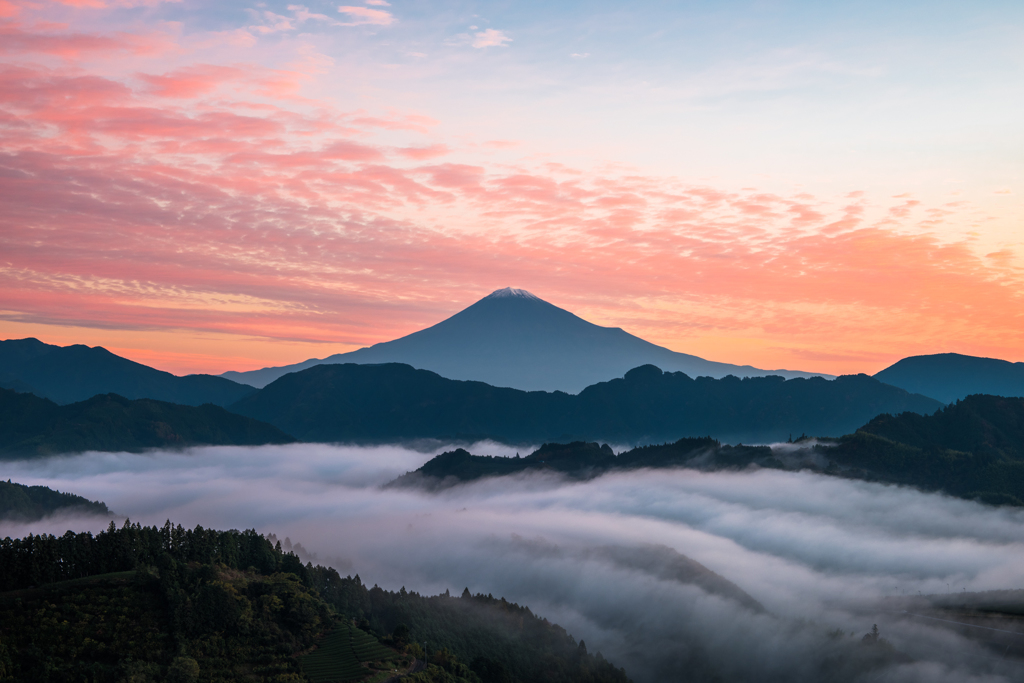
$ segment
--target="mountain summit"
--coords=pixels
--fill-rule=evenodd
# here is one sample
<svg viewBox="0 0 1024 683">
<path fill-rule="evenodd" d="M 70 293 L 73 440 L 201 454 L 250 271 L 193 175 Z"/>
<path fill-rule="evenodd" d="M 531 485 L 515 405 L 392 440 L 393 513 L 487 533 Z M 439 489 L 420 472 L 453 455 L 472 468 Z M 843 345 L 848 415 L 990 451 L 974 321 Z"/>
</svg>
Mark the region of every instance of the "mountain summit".
<svg viewBox="0 0 1024 683">
<path fill-rule="evenodd" d="M 617 328 L 600 327 L 521 289 L 508 288 L 497 290 L 457 314 L 433 326 L 398 339 L 350 352 L 291 365 L 244 372 L 226 372 L 221 376 L 260 388 L 284 375 L 320 364 L 350 363 L 369 364 L 397 362 L 432 371 L 451 379 L 481 381 L 499 387 L 577 393 L 589 385 L 623 376 L 630 369 L 650 363 L 666 371 L 681 371 L 692 377 L 756 376 L 779 375 L 789 378 L 817 376 L 813 373 L 778 370 L 771 371 L 710 361 L 657 346 Z"/>
</svg>

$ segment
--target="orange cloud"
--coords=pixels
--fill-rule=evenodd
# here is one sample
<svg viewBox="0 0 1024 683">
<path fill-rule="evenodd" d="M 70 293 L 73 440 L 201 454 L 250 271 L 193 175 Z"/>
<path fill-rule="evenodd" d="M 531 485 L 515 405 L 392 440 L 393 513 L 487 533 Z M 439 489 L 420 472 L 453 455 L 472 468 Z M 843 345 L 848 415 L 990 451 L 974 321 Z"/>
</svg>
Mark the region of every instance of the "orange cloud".
<svg viewBox="0 0 1024 683">
<path fill-rule="evenodd" d="M 671 348 L 726 361 L 837 372 L 875 370 L 904 355 L 951 350 L 1023 360 L 1024 276 L 1011 249 L 977 255 L 969 242 L 941 240 L 929 231 L 929 221 L 956 222 L 972 210 L 969 203 L 931 207 L 904 195 L 874 201 L 859 189 L 839 198 L 728 190 L 633 172 L 586 170 L 553 163 L 491 166 L 432 134 L 436 121 L 414 112 L 346 112 L 297 97 L 301 74 L 248 65 L 195 64 L 159 74 L 106 75 L 30 63 L 46 44 L 25 31 L 22 42 L 3 48 L 20 51 L 21 63 L 0 68 L 0 254 L 0 333 L 47 337 L 46 330 L 94 330 L 100 340 L 122 330 L 137 352 L 150 337 L 170 368 L 217 372 L 283 361 L 263 346 L 246 356 L 231 346 L 276 343 L 302 354 L 319 347 L 321 355 L 389 339 L 437 322 L 499 286 L 520 286 L 602 324 L 620 326 Z M 124 51 L 133 41 L 82 35 L 80 49 Z M 422 137 L 417 145 L 376 144 L 373 131 Z M 188 354 L 176 356 L 165 347 L 170 333 L 187 341 Z M 275 88 L 290 99 L 263 99 Z"/>
</svg>

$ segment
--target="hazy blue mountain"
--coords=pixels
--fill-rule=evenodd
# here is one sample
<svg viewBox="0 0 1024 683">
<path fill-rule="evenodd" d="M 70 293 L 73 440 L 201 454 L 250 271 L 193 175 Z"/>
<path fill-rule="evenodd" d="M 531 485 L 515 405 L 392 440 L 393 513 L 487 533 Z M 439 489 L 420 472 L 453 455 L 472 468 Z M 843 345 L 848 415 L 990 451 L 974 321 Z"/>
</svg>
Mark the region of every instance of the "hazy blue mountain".
<svg viewBox="0 0 1024 683">
<path fill-rule="evenodd" d="M 1010 397 L 1024 396 L 1024 362 L 1013 363 L 1003 360 L 970 356 L 953 353 L 938 354 L 908 357 L 874 375 L 876 379 L 911 392 L 926 395 L 946 403 L 951 403 L 972 394 L 986 394 Z"/>
<path fill-rule="evenodd" d="M 33 338 L 0 341 L 0 387 L 22 392 L 31 392 L 60 404 L 67 404 L 84 400 L 99 394 L 114 393 L 130 399 L 146 398 L 194 406 L 209 403 L 226 406 L 251 393 L 252 387 L 212 375 L 191 375 L 180 377 L 118 356 L 101 347 L 78 345 L 63 347 L 47 344 Z"/>
<path fill-rule="evenodd" d="M 805 433 L 818 436 L 838 436 L 849 433 L 880 413 L 933 412 L 943 406 L 938 402 L 882 383 L 866 375 L 843 376 L 834 380 L 772 377 L 691 378 L 683 373 L 665 373 L 651 365 L 633 369 L 622 378 L 596 384 L 575 395 L 559 392 L 529 392 L 477 382 L 453 380 L 403 364 L 324 364 L 286 375 L 230 407 L 232 411 L 268 422 L 304 441 L 383 442 L 424 438 L 471 440 L 488 438 L 513 444 L 599 440 L 617 444 L 666 442 L 689 436 L 710 436 L 729 443 L 774 442 Z"/>
<path fill-rule="evenodd" d="M 198 445 L 255 445 L 288 443 L 295 440 L 271 425 L 233 413 L 215 405 L 187 406 L 146 399 L 130 400 L 114 394 L 98 395 L 84 401 L 62 406 L 42 397 L 0 389 L 0 458 L 25 458 L 93 450 L 106 451 L 140 451 L 152 448 L 177 448 Z"/>
<path fill-rule="evenodd" d="M 375 364 L 397 362 L 432 371 L 451 379 L 482 381 L 494 386 L 531 390 L 578 392 L 595 383 L 624 375 L 629 369 L 650 363 L 665 370 L 684 372 L 692 377 L 757 376 L 812 377 L 815 373 L 780 370 L 769 371 L 709 361 L 658 346 L 618 329 L 594 325 L 523 290 L 505 288 L 491 294 L 443 322 L 401 338 L 354 351 L 291 365 L 246 372 L 224 372 L 221 376 L 260 388 L 288 373 L 318 365 L 344 363 Z"/>
</svg>

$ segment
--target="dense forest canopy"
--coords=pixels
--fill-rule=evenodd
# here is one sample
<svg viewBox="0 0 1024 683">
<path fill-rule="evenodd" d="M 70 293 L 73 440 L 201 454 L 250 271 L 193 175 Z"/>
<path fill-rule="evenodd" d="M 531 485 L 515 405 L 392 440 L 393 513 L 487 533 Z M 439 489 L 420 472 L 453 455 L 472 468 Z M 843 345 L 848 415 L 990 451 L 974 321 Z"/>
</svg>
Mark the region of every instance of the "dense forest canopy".
<svg viewBox="0 0 1024 683">
<path fill-rule="evenodd" d="M 208 681 L 262 680 L 280 683 L 303 680 L 299 657 L 345 624 L 357 623 L 387 647 L 373 651 L 380 670 L 421 662 L 406 680 L 423 683 L 525 683 L 533 681 L 604 683 L 626 683 L 625 673 L 554 624 L 511 602 L 482 595 L 424 597 L 404 589 L 394 592 L 364 585 L 359 577 L 341 577 L 334 569 L 309 564 L 252 530 L 238 532 L 176 526 L 146 527 L 128 521 L 98 534 L 68 532 L 62 536 L 42 535 L 0 540 L 0 680 L 41 681 L 203 680 Z"/>
</svg>

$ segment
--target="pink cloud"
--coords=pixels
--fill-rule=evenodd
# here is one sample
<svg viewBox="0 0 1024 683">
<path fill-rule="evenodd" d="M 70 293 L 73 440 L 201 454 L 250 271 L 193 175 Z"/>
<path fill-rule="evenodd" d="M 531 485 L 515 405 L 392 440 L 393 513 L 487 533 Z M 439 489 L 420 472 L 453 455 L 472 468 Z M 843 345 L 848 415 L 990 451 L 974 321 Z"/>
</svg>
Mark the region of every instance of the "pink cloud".
<svg viewBox="0 0 1024 683">
<path fill-rule="evenodd" d="M 709 350 L 719 360 L 837 371 L 863 370 L 863 359 L 951 349 L 1020 359 L 1024 279 L 1009 248 L 978 255 L 967 241 L 941 241 L 916 221 L 956 220 L 972 210 L 969 204 L 932 207 L 905 196 L 873 202 L 860 190 L 838 199 L 703 186 L 631 171 L 579 169 L 552 162 L 516 166 L 428 161 L 465 150 L 432 134 L 437 122 L 414 112 L 344 112 L 325 102 L 265 97 L 262 93 L 293 93 L 308 75 L 249 65 L 192 64 L 161 73 L 117 77 L 75 67 L 32 64 L 33 47 L 19 65 L 0 68 L 0 204 L 0 286 L 4 291 L 3 320 L 45 328 L 54 325 L 137 332 L 187 330 L 218 339 L 195 370 L 222 371 L 217 359 L 236 358 L 230 340 L 241 337 L 359 345 L 390 339 L 436 322 L 493 289 L 519 283 L 553 302 L 683 351 Z M 704 339 L 759 339 L 763 349 L 740 358 Z M 422 135 L 422 145 L 374 145 L 371 133 L 380 130 Z M 82 34 L 81 38 L 117 55 L 132 42 Z M 26 46 L 39 37 L 26 31 Z"/>
<path fill-rule="evenodd" d="M 494 29 L 487 29 L 483 31 L 475 33 L 471 45 L 475 48 L 482 48 L 498 46 L 499 47 L 505 47 L 508 43 L 512 42 L 512 38 L 508 36 L 502 31 Z"/>
<path fill-rule="evenodd" d="M 388 11 L 356 6 L 338 6 L 338 12 L 348 15 L 351 21 L 343 24 L 347 26 L 370 25 L 375 25 L 386 26 L 392 24 L 395 20 L 393 16 Z"/>
</svg>

